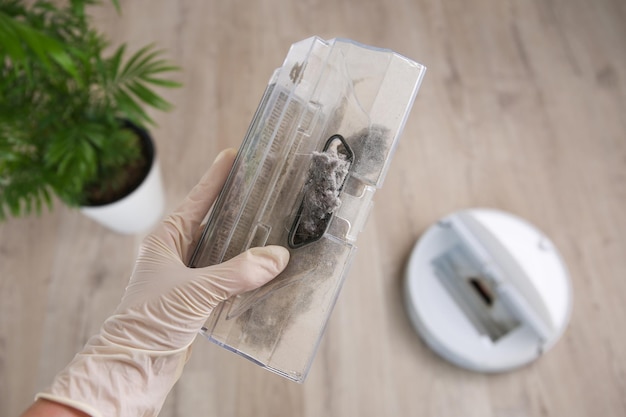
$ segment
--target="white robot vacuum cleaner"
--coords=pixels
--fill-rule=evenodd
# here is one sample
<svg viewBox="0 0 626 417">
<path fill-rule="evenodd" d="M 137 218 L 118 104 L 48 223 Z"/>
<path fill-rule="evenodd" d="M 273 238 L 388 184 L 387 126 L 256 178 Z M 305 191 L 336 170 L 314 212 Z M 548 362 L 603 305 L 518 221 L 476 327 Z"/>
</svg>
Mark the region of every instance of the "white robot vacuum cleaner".
<svg viewBox="0 0 626 417">
<path fill-rule="evenodd" d="M 473 209 L 455 213 L 441 220 L 429 228 L 416 244 L 407 266 L 405 281 L 406 305 L 411 321 L 425 343 L 443 358 L 463 368 L 481 372 L 500 372 L 512 370 L 534 361 L 551 348 L 563 333 L 569 320 L 572 304 L 572 292 L 567 270 L 557 250 L 547 237 L 527 222 L 508 213 L 487 209 Z"/>
</svg>

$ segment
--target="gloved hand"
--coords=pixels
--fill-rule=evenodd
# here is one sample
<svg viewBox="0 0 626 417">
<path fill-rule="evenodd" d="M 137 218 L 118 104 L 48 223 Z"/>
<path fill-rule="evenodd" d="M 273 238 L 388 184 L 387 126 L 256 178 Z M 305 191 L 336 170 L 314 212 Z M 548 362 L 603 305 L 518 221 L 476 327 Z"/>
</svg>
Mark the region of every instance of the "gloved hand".
<svg viewBox="0 0 626 417">
<path fill-rule="evenodd" d="M 65 404 L 93 416 L 153 416 L 158 414 L 168 393 L 179 377 L 190 353 L 190 345 L 214 308 L 221 302 L 234 295 L 259 287 L 279 274 L 288 265 L 289 251 L 277 246 L 251 249 L 224 263 L 210 267 L 194 269 L 185 267 L 201 227 L 201 223 L 224 183 L 234 160 L 235 151 L 229 150 L 221 153 L 213 165 L 184 201 L 142 244 L 131 279 L 121 303 L 113 315 L 105 321 L 98 335 L 91 338 L 85 347 L 62 372 L 57 375 L 51 387 L 36 397 Z"/>
</svg>

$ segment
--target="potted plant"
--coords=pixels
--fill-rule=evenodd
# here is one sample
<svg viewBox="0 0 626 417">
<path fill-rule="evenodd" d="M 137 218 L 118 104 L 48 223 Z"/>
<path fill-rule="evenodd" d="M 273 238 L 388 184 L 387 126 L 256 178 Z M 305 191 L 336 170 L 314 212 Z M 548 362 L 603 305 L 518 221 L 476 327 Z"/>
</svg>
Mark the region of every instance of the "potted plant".
<svg viewBox="0 0 626 417">
<path fill-rule="evenodd" d="M 127 57 L 125 44 L 107 55 L 107 42 L 104 36 L 92 27 L 85 8 L 98 2 L 93 0 L 71 0 L 62 5 L 57 2 L 38 0 L 25 5 L 21 0 L 0 0 L 0 221 L 9 215 L 18 216 L 41 211 L 43 205 L 52 208 L 54 196 L 69 206 L 81 207 L 84 213 L 121 232 L 135 232 L 149 227 L 161 214 L 163 199 L 160 193 L 160 177 L 153 144 L 146 130 L 153 122 L 142 106 L 148 106 L 167 111 L 171 105 L 153 91 L 153 87 L 179 87 L 178 83 L 163 77 L 178 69 L 162 58 L 162 52 L 149 45 Z M 143 203 L 135 196 L 151 186 L 157 185 L 157 193 Z M 134 207 L 129 219 L 119 218 L 129 204 Z M 155 206 L 152 214 L 143 210 Z M 119 10 L 118 0 L 113 0 L 114 6 Z"/>
</svg>

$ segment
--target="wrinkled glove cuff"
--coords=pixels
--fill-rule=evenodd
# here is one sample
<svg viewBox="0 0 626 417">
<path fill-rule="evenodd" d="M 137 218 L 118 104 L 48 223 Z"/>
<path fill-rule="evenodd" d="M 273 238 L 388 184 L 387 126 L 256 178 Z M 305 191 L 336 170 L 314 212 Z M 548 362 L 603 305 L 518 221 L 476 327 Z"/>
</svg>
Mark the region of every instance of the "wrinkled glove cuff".
<svg viewBox="0 0 626 417">
<path fill-rule="evenodd" d="M 60 403 L 84 412 L 94 417 L 116 417 L 157 416 L 168 393 L 179 378 L 191 352 L 190 346 L 174 351 L 153 351 L 133 349 L 114 344 L 99 336 L 94 336 L 80 353 L 76 355 L 70 364 L 56 376 L 51 387 L 40 393 L 35 397 Z"/>
</svg>

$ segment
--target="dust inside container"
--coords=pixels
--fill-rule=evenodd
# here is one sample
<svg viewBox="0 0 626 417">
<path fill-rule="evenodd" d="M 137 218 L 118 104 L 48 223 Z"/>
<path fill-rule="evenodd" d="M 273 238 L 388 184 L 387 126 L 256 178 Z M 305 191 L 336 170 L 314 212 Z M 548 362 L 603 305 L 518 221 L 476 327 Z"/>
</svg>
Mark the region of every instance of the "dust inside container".
<svg viewBox="0 0 626 417">
<path fill-rule="evenodd" d="M 208 339 L 270 370 L 300 383 L 305 379 L 356 248 L 356 240 L 370 210 L 374 193 L 381 185 L 425 70 L 423 66 L 389 50 L 374 48 L 343 39 L 323 40 L 315 37 L 293 44 L 282 67 L 276 70 L 270 80 L 229 175 L 189 265 L 198 268 L 223 262 L 252 247 L 272 244 L 287 247 L 291 255 L 289 265 L 278 277 L 260 288 L 227 300 L 214 310 L 202 332 Z M 314 198 L 321 192 L 334 194 L 328 199 Z M 303 236 L 301 228 L 314 224 Z M 311 210 L 311 201 L 323 204 Z M 328 175 L 320 175 L 319 169 L 327 170 Z"/>
</svg>

